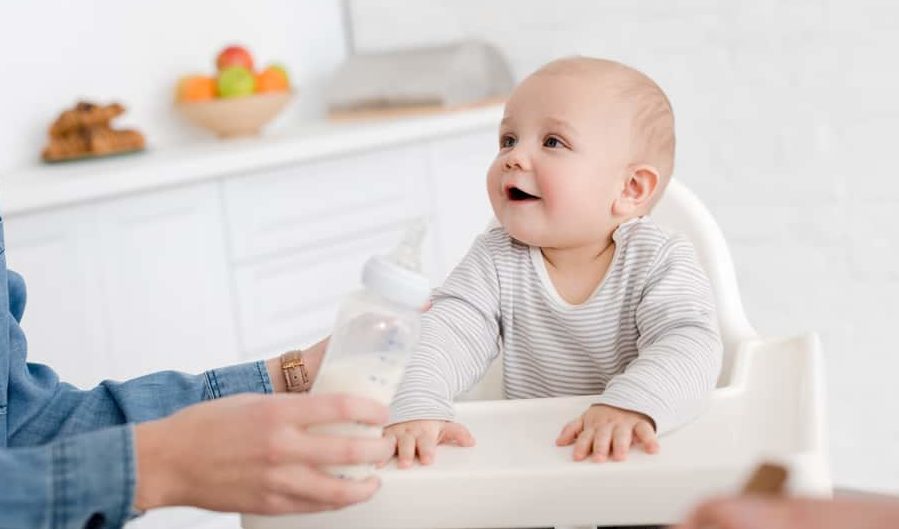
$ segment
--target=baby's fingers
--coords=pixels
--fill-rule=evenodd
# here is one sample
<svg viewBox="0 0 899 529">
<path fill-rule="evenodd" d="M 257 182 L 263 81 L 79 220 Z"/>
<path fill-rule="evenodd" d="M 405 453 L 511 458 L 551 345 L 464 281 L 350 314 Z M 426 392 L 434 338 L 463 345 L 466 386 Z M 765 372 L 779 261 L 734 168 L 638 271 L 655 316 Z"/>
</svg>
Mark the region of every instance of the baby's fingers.
<svg viewBox="0 0 899 529">
<path fill-rule="evenodd" d="M 607 423 L 600 427 L 594 435 L 593 446 L 593 461 L 598 462 L 603 462 L 608 459 L 610 451 L 610 445 L 612 441 L 613 425 Z"/>
<path fill-rule="evenodd" d="M 397 435 L 387 430 L 385 430 L 383 435 L 384 439 L 388 441 L 393 445 L 393 449 L 390 454 L 390 456 L 386 459 L 377 463 L 376 466 L 378 468 L 383 468 L 397 452 Z"/>
<path fill-rule="evenodd" d="M 556 441 L 556 446 L 567 446 L 574 442 L 578 435 L 583 429 L 583 418 L 578 418 L 565 425 Z"/>
<path fill-rule="evenodd" d="M 416 450 L 416 438 L 410 433 L 405 432 L 397 435 L 397 446 L 398 466 L 401 468 L 408 468 L 413 464 Z"/>
<path fill-rule="evenodd" d="M 639 422 L 634 429 L 635 438 L 640 442 L 645 452 L 652 454 L 658 452 L 659 446 L 656 434 L 652 426 L 645 422 Z"/>
<path fill-rule="evenodd" d="M 575 443 L 573 455 L 575 461 L 582 461 L 588 456 L 591 450 L 594 438 L 595 432 L 592 428 L 585 428 L 578 436 Z"/>
<path fill-rule="evenodd" d="M 626 459 L 632 442 L 633 431 L 630 425 L 619 424 L 615 427 L 612 439 L 612 459 L 618 461 L 622 461 Z"/>
<path fill-rule="evenodd" d="M 442 433 L 440 441 L 443 443 L 449 443 L 464 447 L 471 447 L 475 445 L 475 440 L 474 438 L 467 428 L 460 424 L 451 422 L 445 424 Z"/>
<path fill-rule="evenodd" d="M 435 455 L 437 442 L 436 436 L 430 432 L 423 432 L 418 436 L 417 440 L 419 459 L 423 465 L 428 465 L 432 463 Z"/>
</svg>

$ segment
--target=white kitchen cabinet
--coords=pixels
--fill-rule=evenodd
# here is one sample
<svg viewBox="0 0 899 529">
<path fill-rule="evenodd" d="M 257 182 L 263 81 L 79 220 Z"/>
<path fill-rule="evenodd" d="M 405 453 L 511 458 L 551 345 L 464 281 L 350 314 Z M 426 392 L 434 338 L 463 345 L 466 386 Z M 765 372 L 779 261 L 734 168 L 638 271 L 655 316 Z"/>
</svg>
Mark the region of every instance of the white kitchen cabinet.
<svg viewBox="0 0 899 529">
<path fill-rule="evenodd" d="M 89 387 L 104 378 L 124 379 L 160 369 L 177 369 L 192 372 L 233 362 L 238 358 L 226 264 L 218 186 L 204 185 L 5 219 L 9 267 L 25 275 L 29 296 L 23 325 L 29 340 L 29 360 L 50 363 L 66 381 Z"/>
<path fill-rule="evenodd" d="M 232 241 L 232 258 L 238 263 L 247 262 L 255 258 L 305 249 L 344 238 L 377 232 L 385 227 L 398 225 L 429 212 L 427 183 L 429 178 L 425 150 L 421 144 L 355 154 L 341 158 L 296 165 L 226 180 L 224 184 L 225 204 Z"/>
<path fill-rule="evenodd" d="M 99 237 L 97 272 L 102 278 L 108 312 L 105 317 L 109 347 L 116 376 L 127 378 L 166 369 L 195 372 L 236 362 L 238 355 L 231 291 L 227 265 L 219 186 L 207 184 L 115 201 L 104 205 L 97 214 Z"/>
<path fill-rule="evenodd" d="M 50 364 L 63 379 L 82 387 L 94 385 L 103 373 L 112 376 L 111 359 L 107 352 L 104 317 L 102 279 L 96 267 L 98 260 L 95 252 L 98 245 L 94 210 L 84 207 L 4 218 L 7 267 L 25 276 L 27 291 L 27 300 L 22 325 L 28 339 L 29 361 Z"/>
</svg>

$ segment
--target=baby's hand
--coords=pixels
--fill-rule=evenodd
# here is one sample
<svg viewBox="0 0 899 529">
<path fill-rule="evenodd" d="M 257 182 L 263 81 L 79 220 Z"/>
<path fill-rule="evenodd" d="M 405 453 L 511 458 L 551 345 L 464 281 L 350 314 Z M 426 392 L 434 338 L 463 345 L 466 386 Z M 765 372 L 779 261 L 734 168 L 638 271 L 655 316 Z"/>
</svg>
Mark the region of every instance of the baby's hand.
<svg viewBox="0 0 899 529">
<path fill-rule="evenodd" d="M 433 462 L 437 444 L 455 444 L 459 446 L 468 447 L 474 446 L 475 440 L 468 430 L 463 426 L 457 423 L 441 420 L 413 420 L 388 426 L 384 431 L 384 436 L 388 438 L 395 438 L 399 468 L 408 468 L 413 464 L 417 450 L 419 461 L 424 465 L 428 465 Z"/>
<path fill-rule="evenodd" d="M 601 462 L 606 461 L 610 455 L 613 460 L 620 461 L 625 460 L 632 444 L 639 442 L 646 453 L 656 453 L 659 447 L 651 418 L 643 414 L 605 405 L 594 405 L 578 418 L 565 426 L 556 442 L 557 446 L 566 446 L 575 444 L 573 457 L 575 461 L 585 460 L 592 452 L 592 461 Z"/>
</svg>

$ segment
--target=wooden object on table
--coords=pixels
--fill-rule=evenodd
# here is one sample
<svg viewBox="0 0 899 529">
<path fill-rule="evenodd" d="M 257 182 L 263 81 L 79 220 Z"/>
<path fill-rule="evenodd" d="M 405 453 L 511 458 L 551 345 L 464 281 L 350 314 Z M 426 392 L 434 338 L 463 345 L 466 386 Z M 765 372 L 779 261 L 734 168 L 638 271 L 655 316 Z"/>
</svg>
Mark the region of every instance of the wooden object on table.
<svg viewBox="0 0 899 529">
<path fill-rule="evenodd" d="M 775 496 L 779 496 L 784 493 L 784 489 L 788 475 L 787 469 L 780 465 L 765 463 L 758 466 L 749 479 L 743 486 L 742 493 L 745 494 Z"/>
<path fill-rule="evenodd" d="M 230 98 L 220 98 L 203 101 L 177 103 L 176 107 L 190 121 L 210 131 L 223 138 L 258 135 L 262 127 L 275 117 L 290 100 L 293 95 L 289 92 L 273 92 Z"/>
<path fill-rule="evenodd" d="M 450 107 L 435 105 L 412 105 L 380 108 L 340 111 L 329 111 L 328 119 L 334 122 L 345 122 L 390 119 L 438 115 L 436 114 L 461 112 L 503 104 L 506 98 L 498 97 L 488 99 L 465 105 Z"/>
<path fill-rule="evenodd" d="M 341 66 L 332 78 L 326 91 L 329 115 L 332 119 L 341 120 L 360 118 L 406 116 L 469 108 L 502 101 L 512 89 L 514 83 L 509 67 L 496 48 L 482 42 L 462 42 L 453 45 L 351 55 Z"/>
</svg>

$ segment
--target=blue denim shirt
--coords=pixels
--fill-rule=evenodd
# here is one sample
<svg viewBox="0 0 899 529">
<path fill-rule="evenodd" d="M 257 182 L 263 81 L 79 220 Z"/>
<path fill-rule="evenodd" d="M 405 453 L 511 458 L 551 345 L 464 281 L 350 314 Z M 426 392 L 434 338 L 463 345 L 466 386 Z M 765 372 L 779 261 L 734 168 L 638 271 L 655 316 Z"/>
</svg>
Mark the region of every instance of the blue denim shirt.
<svg viewBox="0 0 899 529">
<path fill-rule="evenodd" d="M 271 392 L 271 385 L 263 361 L 209 371 L 202 375 L 162 372 L 123 382 L 106 381 L 91 390 L 81 390 L 61 381 L 49 366 L 27 362 L 27 341 L 19 325 L 25 308 L 26 291 L 22 277 L 6 268 L 2 218 L 0 218 L 0 529 L 49 528 L 109 528 L 122 526 L 131 515 L 136 474 L 133 447 L 133 423 L 164 417 L 184 407 L 201 401 L 244 392 Z"/>
</svg>

